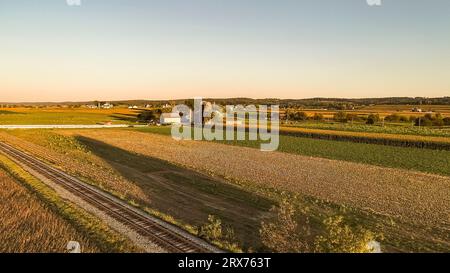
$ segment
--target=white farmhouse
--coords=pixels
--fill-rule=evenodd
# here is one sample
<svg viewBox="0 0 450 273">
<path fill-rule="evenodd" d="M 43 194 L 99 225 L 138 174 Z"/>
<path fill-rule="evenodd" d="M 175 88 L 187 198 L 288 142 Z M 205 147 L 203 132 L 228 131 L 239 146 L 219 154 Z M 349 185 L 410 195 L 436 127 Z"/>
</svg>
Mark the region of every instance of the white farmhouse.
<svg viewBox="0 0 450 273">
<path fill-rule="evenodd" d="M 177 124 L 181 123 L 181 118 L 179 114 L 177 113 L 163 113 L 162 115 L 161 113 L 160 123 L 164 125 L 173 124 Z"/>
<path fill-rule="evenodd" d="M 113 104 L 109 103 L 104 103 L 101 107 L 104 109 L 111 109 L 115 106 Z"/>
</svg>

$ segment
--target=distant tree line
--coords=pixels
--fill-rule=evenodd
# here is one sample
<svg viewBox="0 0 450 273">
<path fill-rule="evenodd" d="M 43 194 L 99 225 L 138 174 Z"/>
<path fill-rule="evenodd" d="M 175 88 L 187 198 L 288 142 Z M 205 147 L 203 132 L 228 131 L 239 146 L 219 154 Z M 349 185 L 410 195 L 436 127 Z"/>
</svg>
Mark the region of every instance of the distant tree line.
<svg viewBox="0 0 450 273">
<path fill-rule="evenodd" d="M 408 116 L 396 114 L 392 114 L 385 117 L 383 121 L 379 114 L 360 115 L 352 113 L 347 113 L 344 111 L 339 111 L 334 114 L 333 119 L 334 121 L 343 123 L 352 122 L 364 122 L 369 125 L 373 125 L 378 123 L 382 121 L 394 123 L 401 123 L 410 122 L 417 126 L 435 126 L 439 127 L 444 126 L 450 126 L 450 117 L 444 117 L 439 113 L 433 115 L 433 114 L 428 113 L 423 116 L 419 117 L 415 116 Z M 316 113 L 312 116 L 309 116 L 306 112 L 298 111 L 288 110 L 285 115 L 285 119 L 289 121 L 305 121 L 309 120 L 322 121 L 324 120 L 324 116 L 320 113 Z"/>
<path fill-rule="evenodd" d="M 315 108 L 323 108 L 335 110 L 351 110 L 365 106 L 376 105 L 450 105 L 450 97 L 429 98 L 421 97 L 388 97 L 386 98 L 366 98 L 358 99 L 336 98 L 321 98 L 299 99 L 287 99 L 267 98 L 263 99 L 241 98 L 204 98 L 204 100 L 221 105 L 280 105 L 281 108 L 300 108 L 304 107 Z M 154 107 L 159 107 L 168 104 L 173 106 L 179 104 L 185 104 L 189 106 L 193 105 L 193 99 L 181 99 L 177 100 L 135 100 L 109 101 L 115 105 L 151 105 Z M 17 104 L 14 106 L 47 106 L 68 105 L 83 105 L 95 103 L 94 101 L 88 102 L 75 102 L 53 103 L 49 102 L 43 103 L 29 103 Z"/>
<path fill-rule="evenodd" d="M 414 122 L 415 126 L 439 126 L 437 127 L 446 126 L 450 126 L 450 117 L 447 117 L 443 118 L 441 114 L 438 113 L 434 115 L 427 113 L 422 117 L 418 117 L 414 119 Z"/>
</svg>

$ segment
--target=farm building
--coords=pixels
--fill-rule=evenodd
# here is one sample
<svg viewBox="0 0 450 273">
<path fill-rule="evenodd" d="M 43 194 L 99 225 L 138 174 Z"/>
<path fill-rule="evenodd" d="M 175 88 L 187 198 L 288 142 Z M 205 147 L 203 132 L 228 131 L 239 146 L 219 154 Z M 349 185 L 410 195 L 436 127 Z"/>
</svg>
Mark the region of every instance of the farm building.
<svg viewBox="0 0 450 273">
<path fill-rule="evenodd" d="M 164 113 L 161 115 L 160 122 L 162 124 L 174 124 L 181 123 L 181 118 L 179 114 L 175 113 Z"/>
<path fill-rule="evenodd" d="M 110 103 L 103 103 L 105 104 L 101 105 L 101 108 L 106 109 L 110 109 L 114 107 L 114 105 Z"/>
</svg>

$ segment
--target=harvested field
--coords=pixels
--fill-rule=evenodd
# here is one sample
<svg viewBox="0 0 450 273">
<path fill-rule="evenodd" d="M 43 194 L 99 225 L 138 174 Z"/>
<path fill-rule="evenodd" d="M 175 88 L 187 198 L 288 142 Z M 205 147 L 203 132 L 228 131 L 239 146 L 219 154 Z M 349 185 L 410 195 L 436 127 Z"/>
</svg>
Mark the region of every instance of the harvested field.
<svg viewBox="0 0 450 273">
<path fill-rule="evenodd" d="M 0 138 L 43 157 L 51 158 L 61 158 L 61 168 L 65 169 L 75 163 L 78 168 L 89 168 L 102 165 L 102 171 L 114 173 L 123 183 L 117 189 L 100 175 L 95 176 L 103 182 L 88 179 L 92 183 L 119 194 L 129 188 L 139 189 L 149 201 L 144 201 L 133 194 L 128 194 L 131 199 L 144 206 L 165 213 L 170 219 L 197 226 L 204 222 L 208 214 L 218 215 L 228 225 L 232 226 L 241 242 L 255 250 L 259 249 L 258 229 L 260 221 L 266 218 L 268 209 L 281 191 L 301 194 L 305 203 L 299 204 L 310 208 L 315 232 L 320 232 L 322 219 L 331 215 L 344 214 L 353 223 L 384 233 L 387 242 L 383 244 L 387 251 L 440 251 L 448 251 L 450 247 L 448 203 L 449 178 L 421 173 L 282 153 L 263 153 L 258 150 L 208 142 L 178 142 L 167 136 L 124 130 L 55 130 L 46 132 L 38 131 L 11 131 L 0 134 Z M 344 144 L 375 146 L 366 144 L 334 142 Z M 380 146 L 395 149 L 413 149 L 407 148 Z M 319 142 L 323 140 L 304 139 Z M 94 176 L 85 171 L 85 175 Z M 193 169 L 199 172 L 188 171 Z"/>
<path fill-rule="evenodd" d="M 226 226 L 230 225 L 235 231 L 237 238 L 246 246 L 259 247 L 259 235 L 255 231 L 274 203 L 255 194 L 247 192 L 227 183 L 223 183 L 223 179 L 204 175 L 169 163 L 156 158 L 144 156 L 115 147 L 92 139 L 59 135 L 49 131 L 18 131 L 13 133 L 22 138 L 15 137 L 5 133 L 0 134 L 0 138 L 37 155 L 65 169 L 71 170 L 83 178 L 87 178 L 89 182 L 117 195 L 135 204 L 161 212 L 166 219 L 184 227 L 192 232 L 196 232 L 195 228 L 205 223 L 210 214 L 215 215 L 221 219 Z M 23 138 L 40 144 L 36 144 L 23 140 Z"/>
<path fill-rule="evenodd" d="M 208 173 L 212 173 L 238 181 L 257 184 L 304 194 L 341 204 L 345 204 L 396 218 L 407 219 L 416 223 L 450 226 L 450 178 L 441 176 L 401 170 L 385 168 L 354 163 L 301 156 L 276 152 L 266 153 L 253 149 L 203 142 L 196 142 L 190 141 L 178 142 L 166 136 L 114 130 L 107 131 L 80 131 L 76 133 L 83 136 L 97 140 L 122 149 L 165 160 L 179 164 Z M 68 135 L 76 132 L 66 131 Z"/>
<path fill-rule="evenodd" d="M 95 245 L 87 238 L 75 230 L 71 225 L 42 204 L 40 200 L 17 182 L 0 170 L 0 201 L 0 213 L 2 221 L 0 221 L 0 252 L 28 253 L 33 252 L 66 252 L 67 243 L 72 240 L 80 242 L 83 252 L 97 252 L 98 250 Z"/>
</svg>

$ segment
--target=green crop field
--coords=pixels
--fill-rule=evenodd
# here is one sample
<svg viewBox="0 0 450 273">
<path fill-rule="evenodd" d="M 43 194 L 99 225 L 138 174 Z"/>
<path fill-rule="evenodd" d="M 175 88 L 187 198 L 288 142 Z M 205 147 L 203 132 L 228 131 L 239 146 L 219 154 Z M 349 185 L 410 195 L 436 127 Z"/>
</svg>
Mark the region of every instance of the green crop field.
<svg viewBox="0 0 450 273">
<path fill-rule="evenodd" d="M 58 108 L 52 109 L 13 108 L 10 109 L 0 109 L 0 125 L 50 125 L 54 124 L 63 125 L 80 125 L 78 124 L 88 125 L 107 122 L 111 122 L 114 124 L 126 124 L 136 122 L 137 111 L 125 109 L 62 109 Z"/>
<path fill-rule="evenodd" d="M 284 152 L 308 156 L 320 157 L 369 164 L 386 167 L 399 168 L 439 174 L 450 176 L 450 151 L 446 151 L 426 149 L 386 146 L 384 145 L 344 142 L 328 140 L 323 140 L 281 135 L 280 140 L 279 151 Z M 171 127 L 149 127 L 132 129 L 143 132 L 154 133 L 166 135 L 170 135 Z M 220 141 L 226 144 L 257 148 L 261 147 L 259 141 L 247 141 Z"/>
<path fill-rule="evenodd" d="M 450 137 L 450 128 L 441 128 L 441 129 L 412 126 L 410 123 L 406 124 L 383 126 L 368 125 L 361 123 L 357 123 L 353 124 L 349 123 L 327 122 L 301 122 L 291 127 L 332 130 L 341 131 L 359 132 L 378 133 L 408 135 L 435 136 Z"/>
</svg>

